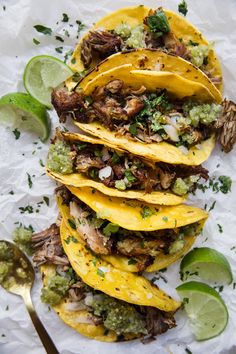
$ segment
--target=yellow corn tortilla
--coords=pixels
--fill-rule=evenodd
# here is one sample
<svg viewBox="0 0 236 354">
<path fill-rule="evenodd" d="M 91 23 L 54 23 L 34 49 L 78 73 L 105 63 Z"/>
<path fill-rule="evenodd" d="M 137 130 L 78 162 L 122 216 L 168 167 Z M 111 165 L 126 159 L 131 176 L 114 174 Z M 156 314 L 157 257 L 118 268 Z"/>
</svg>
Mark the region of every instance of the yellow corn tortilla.
<svg viewBox="0 0 236 354">
<path fill-rule="evenodd" d="M 85 175 L 81 173 L 63 174 L 51 171 L 48 167 L 46 171 L 49 176 L 55 180 L 69 186 L 80 187 L 92 187 L 109 196 L 117 197 L 121 197 L 129 199 L 137 199 L 148 203 L 164 205 L 175 205 L 183 203 L 186 199 L 186 196 L 178 196 L 170 192 L 166 192 L 154 191 L 150 193 L 147 193 L 143 190 L 128 190 L 122 191 L 115 188 L 111 188 L 104 185 L 103 183 L 95 181 Z M 72 141 L 81 141 L 90 143 L 95 144 L 99 144 L 106 145 L 117 150 L 117 148 L 117 147 L 110 143 L 107 143 L 100 139 L 98 139 L 77 133 L 63 133 L 63 137 L 67 140 Z M 123 150 L 118 149 L 119 151 Z"/>
<path fill-rule="evenodd" d="M 144 18 L 148 15 L 150 8 L 142 5 L 136 6 L 122 8 L 107 15 L 94 24 L 91 30 L 101 29 L 112 30 L 114 29 L 123 22 L 129 24 L 133 28 L 143 23 Z M 164 12 L 169 22 L 170 28 L 177 38 L 182 38 L 183 42 L 187 43 L 190 41 L 198 43 L 201 45 L 209 45 L 209 43 L 199 30 L 182 16 L 170 10 L 163 9 Z M 220 64 L 214 49 L 210 49 L 209 56 L 208 55 L 209 61 L 207 66 L 207 70 L 212 73 L 213 76 L 222 78 L 222 72 Z M 71 69 L 76 72 L 84 71 L 84 67 L 80 57 L 81 53 L 81 46 L 82 40 L 88 36 L 87 32 L 81 39 L 74 51 L 70 65 Z M 222 92 L 223 89 L 222 84 L 216 84 L 216 87 Z M 91 65 L 91 68 L 95 66 L 99 62 L 93 61 Z M 114 66 L 120 65 L 119 58 Z"/>
<path fill-rule="evenodd" d="M 173 263 L 179 259 L 185 254 L 187 253 L 194 243 L 204 224 L 207 218 L 207 213 L 197 208 L 193 208 L 197 210 L 190 209 L 188 210 L 189 214 L 189 218 L 186 218 L 185 222 L 182 226 L 189 224 L 198 220 L 199 224 L 199 228 L 194 236 L 185 236 L 185 244 L 183 248 L 177 253 L 170 255 L 159 254 L 155 259 L 152 265 L 148 266 L 145 270 L 147 272 L 152 272 L 157 271 L 166 267 Z M 115 216 L 114 223 L 119 223 L 120 217 L 121 214 L 121 219 L 124 224 L 128 218 L 129 219 L 134 222 L 137 222 L 139 226 L 140 224 L 139 220 L 138 222 L 139 217 L 144 224 L 145 231 L 148 231 L 146 227 L 150 218 L 143 219 L 140 214 L 141 208 L 144 204 L 133 202 L 128 206 L 132 207 L 127 209 L 127 205 L 122 203 L 120 211 L 113 209 Z M 131 257 L 128 257 L 120 255 L 102 255 L 101 258 L 112 265 L 116 268 L 124 271 L 131 272 L 139 272 L 138 266 L 129 262 Z M 186 207 L 184 208 L 179 208 L 174 212 L 170 213 L 178 216 L 174 221 L 174 225 L 170 221 L 168 216 L 168 220 L 161 219 L 165 224 L 164 228 L 178 227 L 181 216 L 181 213 Z M 68 207 L 59 203 L 59 209 L 65 223 L 68 228 L 71 226 L 68 221 L 70 218 L 70 212 Z M 130 218 L 129 217 L 122 220 L 126 212 L 130 213 L 134 212 L 135 213 L 134 217 Z M 85 244 L 85 243 L 76 230 L 73 230 L 73 235 L 79 237 L 81 243 Z M 190 211 L 199 212 L 199 216 L 192 219 Z M 110 200 L 111 205 L 119 199 L 117 198 Z M 159 229 L 158 221 L 156 223 L 155 230 Z M 91 198 L 91 194 L 88 194 L 89 199 Z M 120 206 L 116 204 L 116 207 L 120 207 Z M 131 225 L 128 224 L 128 227 L 124 226 L 127 228 Z M 97 196 L 95 193 L 95 199 Z M 162 215 L 166 214 L 162 212 Z M 131 226 L 135 229 L 135 226 Z M 104 196 L 104 201 L 106 198 Z M 92 205 L 86 203 L 90 206 Z M 74 192 L 73 190 L 70 192 Z M 82 197 L 81 200 L 86 201 L 82 199 Z"/>
<path fill-rule="evenodd" d="M 125 81 L 125 86 L 135 90 L 139 89 L 142 85 L 146 87 L 148 91 L 155 92 L 157 88 L 167 89 L 168 93 L 178 99 L 182 99 L 190 97 L 194 97 L 201 102 L 214 102 L 214 98 L 209 90 L 201 83 L 191 81 L 171 72 L 162 72 L 143 70 L 131 70 L 131 64 L 125 64 L 125 65 L 111 69 L 99 75 L 84 86 L 84 94 L 91 95 L 96 88 L 104 85 L 114 79 L 118 78 Z M 98 122 L 86 123 L 82 123 L 74 121 L 75 125 L 85 132 L 95 136 L 103 140 L 107 143 L 115 145 L 119 148 L 125 150 L 153 161 L 162 161 L 168 163 L 175 164 L 198 165 L 207 160 L 215 146 L 215 139 L 214 135 L 196 146 L 189 148 L 186 152 L 175 146 L 166 142 L 154 143 L 147 143 L 124 136 L 120 136 L 117 132 L 111 131 L 103 126 Z M 83 80 L 80 84 L 83 85 Z"/>
<path fill-rule="evenodd" d="M 139 231 L 151 231 L 184 226 L 207 218 L 207 212 L 199 208 L 182 204 L 174 206 L 152 205 L 135 200 L 128 200 L 124 198 L 109 197 L 91 188 L 85 187 L 81 188 L 67 187 L 73 195 L 74 195 L 96 212 L 100 218 L 106 219 L 115 224 L 117 224 L 125 229 Z M 143 217 L 142 212 L 145 207 L 150 209 L 153 214 L 148 217 Z"/>
<path fill-rule="evenodd" d="M 83 79 L 79 85 L 83 88 L 98 75 L 111 69 L 117 66 L 128 64 L 132 64 L 132 70 L 143 70 L 164 71 L 171 72 L 191 81 L 203 84 L 211 93 L 213 95 L 216 102 L 222 102 L 222 97 L 220 92 L 207 76 L 199 69 L 189 62 L 180 57 L 169 54 L 156 49 L 138 49 L 129 52 L 117 53 L 110 56 L 99 64 L 87 75 Z M 67 85 L 70 90 L 77 85 L 72 81 L 67 81 Z"/>
<path fill-rule="evenodd" d="M 144 277 L 131 273 L 117 269 L 101 258 L 95 257 L 94 256 L 81 241 L 81 238 L 75 230 L 71 228 L 68 223 L 65 228 L 63 222 L 60 231 L 63 248 L 68 258 L 73 269 L 84 282 L 93 288 L 121 300 L 134 304 L 142 306 L 151 306 L 167 312 L 172 311 L 176 311 L 180 306 L 180 302 L 173 299 L 158 288 L 153 285 Z M 60 212 L 63 208 L 67 208 L 62 203 L 62 199 L 56 198 Z M 72 235 L 76 238 L 78 242 L 68 242 L 68 237 Z"/>
</svg>

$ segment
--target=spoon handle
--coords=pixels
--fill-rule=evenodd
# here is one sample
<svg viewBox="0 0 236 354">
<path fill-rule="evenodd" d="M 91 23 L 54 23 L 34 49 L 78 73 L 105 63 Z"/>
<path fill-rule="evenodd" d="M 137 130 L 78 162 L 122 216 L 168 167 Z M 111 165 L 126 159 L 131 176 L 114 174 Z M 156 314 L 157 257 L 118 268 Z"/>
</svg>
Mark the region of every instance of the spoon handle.
<svg viewBox="0 0 236 354">
<path fill-rule="evenodd" d="M 45 349 L 47 353 L 48 354 L 60 354 L 57 349 L 48 333 L 39 318 L 34 308 L 31 298 L 30 291 L 26 291 L 23 297 L 25 304 L 32 321 L 37 332 Z"/>
</svg>

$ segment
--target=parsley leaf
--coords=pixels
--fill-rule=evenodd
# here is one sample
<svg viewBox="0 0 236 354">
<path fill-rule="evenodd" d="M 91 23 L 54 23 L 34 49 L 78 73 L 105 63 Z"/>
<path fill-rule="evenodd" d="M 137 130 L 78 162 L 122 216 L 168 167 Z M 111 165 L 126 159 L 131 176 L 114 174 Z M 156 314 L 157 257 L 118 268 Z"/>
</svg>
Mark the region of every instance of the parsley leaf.
<svg viewBox="0 0 236 354">
<path fill-rule="evenodd" d="M 64 22 L 68 22 L 69 20 L 69 18 L 67 14 L 65 13 L 62 14 L 63 17 L 61 21 Z"/>
<path fill-rule="evenodd" d="M 119 225 L 112 223 L 108 223 L 103 229 L 103 233 L 106 237 L 110 237 L 111 235 L 112 234 L 118 232 L 119 228 Z"/>
<path fill-rule="evenodd" d="M 15 136 L 15 139 L 18 140 L 21 134 L 21 133 L 17 128 L 12 131 Z"/>
<path fill-rule="evenodd" d="M 27 173 L 27 175 L 28 185 L 30 189 L 32 188 L 33 184 L 31 177 L 29 173 Z"/>
<path fill-rule="evenodd" d="M 147 17 L 146 19 L 146 23 L 152 33 L 153 31 L 157 36 L 158 37 L 163 35 L 164 34 L 169 32 L 170 30 L 170 28 L 167 17 L 162 9 L 155 11 L 155 13 L 154 14 Z"/>
<path fill-rule="evenodd" d="M 59 36 L 55 36 L 55 39 L 61 42 L 64 42 L 64 39 L 63 38 Z"/>
<path fill-rule="evenodd" d="M 181 13 L 185 16 L 186 16 L 188 11 L 187 4 L 185 0 L 183 0 L 179 3 L 178 8 L 179 13 Z"/>
<path fill-rule="evenodd" d="M 46 205 L 49 206 L 49 198 L 47 196 L 43 196 L 43 199 Z"/>
<path fill-rule="evenodd" d="M 32 26 L 36 29 L 37 32 L 42 33 L 45 35 L 51 35 L 52 33 L 52 29 L 48 27 L 41 25 L 34 25 L 36 26 Z"/>
<path fill-rule="evenodd" d="M 75 222 L 71 219 L 69 219 L 67 220 L 69 224 L 72 229 L 76 229 L 76 225 Z"/>
<path fill-rule="evenodd" d="M 223 194 L 227 194 L 227 193 L 232 190 L 231 189 L 232 181 L 230 177 L 222 175 L 222 176 L 219 177 L 219 180 L 221 184 L 219 188 L 220 190 Z"/>
<path fill-rule="evenodd" d="M 33 38 L 33 42 L 35 45 L 39 45 L 40 43 L 40 41 L 36 40 L 38 39 Z"/>
</svg>

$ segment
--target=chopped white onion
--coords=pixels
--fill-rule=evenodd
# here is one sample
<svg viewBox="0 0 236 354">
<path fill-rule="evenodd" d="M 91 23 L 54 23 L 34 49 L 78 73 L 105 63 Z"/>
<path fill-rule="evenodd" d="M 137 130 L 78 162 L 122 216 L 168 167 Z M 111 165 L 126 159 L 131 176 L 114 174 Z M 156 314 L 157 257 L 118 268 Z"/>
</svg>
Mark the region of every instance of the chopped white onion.
<svg viewBox="0 0 236 354">
<path fill-rule="evenodd" d="M 199 150 L 203 149 L 202 148 L 202 145 L 200 144 L 196 144 L 195 147 Z"/>
<path fill-rule="evenodd" d="M 91 306 L 93 302 L 93 299 L 94 297 L 92 293 L 88 293 L 85 298 L 84 301 L 87 306 Z"/>
<path fill-rule="evenodd" d="M 87 308 L 84 302 L 80 301 L 81 302 L 69 302 L 64 305 L 65 310 L 70 311 L 76 311 L 83 310 Z"/>
<path fill-rule="evenodd" d="M 79 323 L 86 324 L 90 324 L 94 325 L 94 321 L 92 319 L 91 314 L 87 313 L 83 314 L 83 315 L 81 314 L 80 313 L 76 319 L 76 322 Z"/>
<path fill-rule="evenodd" d="M 70 215 L 76 219 L 79 219 L 81 215 L 81 213 L 77 204 L 75 203 L 77 202 L 70 202 Z"/>
<path fill-rule="evenodd" d="M 179 146 L 178 148 L 183 154 L 187 155 L 189 151 L 188 150 L 186 147 L 182 145 L 183 146 Z"/>
<path fill-rule="evenodd" d="M 178 142 L 179 141 L 179 137 L 177 131 L 177 130 L 174 126 L 170 125 L 164 125 L 163 128 L 172 141 Z"/>
<path fill-rule="evenodd" d="M 102 152 L 102 159 L 104 162 L 109 160 L 110 159 L 110 155 L 107 148 L 105 147 L 103 147 Z"/>
<path fill-rule="evenodd" d="M 111 166 L 107 166 L 105 167 L 100 170 L 99 171 L 98 175 L 100 180 L 103 180 L 111 176 L 112 172 L 112 170 Z"/>
</svg>

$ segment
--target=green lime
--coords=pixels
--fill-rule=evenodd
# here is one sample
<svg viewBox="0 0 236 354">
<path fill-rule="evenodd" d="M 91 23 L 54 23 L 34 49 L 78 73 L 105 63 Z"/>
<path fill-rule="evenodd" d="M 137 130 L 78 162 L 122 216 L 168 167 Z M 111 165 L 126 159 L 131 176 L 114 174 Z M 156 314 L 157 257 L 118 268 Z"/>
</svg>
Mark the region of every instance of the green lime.
<svg viewBox="0 0 236 354">
<path fill-rule="evenodd" d="M 191 328 L 197 340 L 206 340 L 214 337 L 219 335 L 225 328 L 227 324 L 228 320 L 228 313 L 227 308 L 224 302 L 218 293 L 211 287 L 203 283 L 199 282 L 192 281 L 183 284 L 177 287 L 176 289 L 184 304 L 185 309 L 189 318 Z"/>
<path fill-rule="evenodd" d="M 50 123 L 46 109 L 46 107 L 40 103 L 28 94 L 19 92 L 7 94 L 0 98 L 0 122 L 7 126 L 15 128 L 20 128 L 23 130 L 32 131 L 39 135 L 43 142 L 48 138 L 50 131 Z"/>
<path fill-rule="evenodd" d="M 205 247 L 200 248 L 196 248 L 189 252 L 182 260 L 180 265 L 180 269 L 182 280 L 187 280 L 187 278 L 192 276 L 196 276 L 207 281 L 216 282 L 222 284 L 229 284 L 233 281 L 233 277 L 230 264 L 226 258 L 223 254 L 211 248 Z"/>
<path fill-rule="evenodd" d="M 52 90 L 64 81 L 74 73 L 71 70 L 65 63 L 58 59 L 54 57 L 45 55 L 40 55 L 32 58 L 27 64 L 24 73 L 24 85 L 29 94 L 43 104 L 50 108 L 52 107 L 51 102 L 51 94 Z"/>
</svg>

